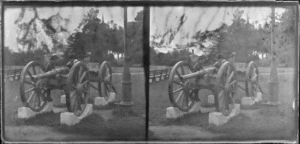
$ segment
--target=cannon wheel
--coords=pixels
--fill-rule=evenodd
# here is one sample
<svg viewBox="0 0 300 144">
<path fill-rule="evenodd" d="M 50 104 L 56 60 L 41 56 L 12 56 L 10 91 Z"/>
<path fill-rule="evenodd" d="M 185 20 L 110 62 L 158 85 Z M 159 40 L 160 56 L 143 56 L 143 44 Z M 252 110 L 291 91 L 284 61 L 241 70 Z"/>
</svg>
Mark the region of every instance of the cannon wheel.
<svg viewBox="0 0 300 144">
<path fill-rule="evenodd" d="M 250 98 L 255 99 L 256 96 L 259 89 L 259 81 L 258 83 L 259 77 L 259 73 L 257 65 L 252 61 L 248 64 L 246 71 L 246 80 L 245 84 L 246 92 L 247 97 L 252 97 Z"/>
<path fill-rule="evenodd" d="M 87 67 L 83 62 L 79 61 L 75 63 L 70 70 L 69 76 L 68 76 L 67 80 L 66 99 L 67 107 L 69 111 L 74 113 L 76 116 L 80 116 L 82 114 L 86 107 L 88 102 L 89 92 L 89 82 L 90 84 L 89 75 L 89 71 Z"/>
<path fill-rule="evenodd" d="M 112 92 L 116 92 L 115 89 L 112 84 L 112 70 L 108 62 L 106 61 L 105 61 L 101 64 L 99 72 L 99 78 L 100 82 L 98 84 L 99 90 L 98 88 L 100 96 L 105 98 L 107 101 L 109 97 L 109 93 Z"/>
<path fill-rule="evenodd" d="M 182 61 L 176 63 L 174 67 L 171 70 L 169 78 L 168 87 L 169 99 L 173 106 L 178 108 L 183 111 L 189 111 L 192 107 L 194 105 L 195 101 L 193 98 L 197 93 L 195 90 L 191 89 L 189 89 L 188 84 L 189 84 L 189 80 L 183 80 L 182 77 L 184 75 L 189 74 L 193 71 L 192 70 L 188 64 Z"/>
<path fill-rule="evenodd" d="M 225 116 L 229 115 L 229 114 L 232 110 L 235 102 L 234 97 L 236 91 L 237 85 L 237 77 L 235 68 L 233 64 L 227 61 L 228 62 L 223 63 L 218 71 L 217 78 L 217 92 L 218 98 L 217 105 L 218 111 L 222 112 Z"/>
<path fill-rule="evenodd" d="M 45 106 L 47 102 L 46 98 L 51 94 L 47 92 L 47 90 L 44 84 L 42 79 L 35 79 L 32 75 L 37 75 L 45 72 L 45 68 L 39 63 L 34 61 L 31 61 L 24 67 L 21 73 L 20 84 L 20 93 L 21 99 L 23 103 L 26 107 L 28 107 L 34 111 L 37 112 L 41 111 Z"/>
</svg>

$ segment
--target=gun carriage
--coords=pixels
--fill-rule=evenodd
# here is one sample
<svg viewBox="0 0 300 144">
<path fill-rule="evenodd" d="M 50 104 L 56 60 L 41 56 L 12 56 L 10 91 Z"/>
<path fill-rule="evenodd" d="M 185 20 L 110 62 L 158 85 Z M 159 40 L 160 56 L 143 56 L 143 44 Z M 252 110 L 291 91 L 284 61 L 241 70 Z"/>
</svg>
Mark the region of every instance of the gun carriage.
<svg viewBox="0 0 300 144">
<path fill-rule="evenodd" d="M 244 73 L 246 77 L 242 80 L 240 80 L 239 75 L 240 72 L 236 70 L 235 64 L 227 60 L 223 60 L 218 66 L 216 64 L 212 66 L 205 67 L 201 66 L 201 62 L 198 63 L 193 67 L 188 63 L 184 61 L 181 61 L 177 63 L 172 67 L 169 78 L 168 85 L 169 100 L 173 106 L 178 108 L 181 110 L 186 112 L 190 110 L 197 101 L 200 101 L 198 97 L 198 92 L 202 89 L 206 89 L 211 90 L 214 96 L 214 103 L 217 111 L 221 112 L 225 115 L 227 115 L 232 111 L 233 107 L 236 102 L 236 94 L 237 88 L 241 88 L 246 92 L 246 96 L 250 97 L 253 99 L 255 98 L 258 91 L 262 91 L 260 87 L 258 82 L 259 78 L 259 73 L 257 65 L 253 61 L 249 62 L 247 67 Z M 240 82 L 245 82 L 245 88 L 238 83 Z"/>
<path fill-rule="evenodd" d="M 80 116 L 87 106 L 90 95 L 90 89 L 94 89 L 98 95 L 107 99 L 110 91 L 116 91 L 112 85 L 112 70 L 110 66 L 107 61 L 102 62 L 98 72 L 90 71 L 88 67 L 86 62 L 83 60 L 74 59 L 71 65 L 62 66 L 62 67 L 51 66 L 47 65 L 46 67 L 38 62 L 34 61 L 29 62 L 23 69 L 21 73 L 20 84 L 20 93 L 21 99 L 24 105 L 29 108 L 36 112 L 40 111 L 45 107 L 48 102 L 52 101 L 51 96 L 51 91 L 56 89 L 63 90 L 66 96 L 66 104 L 68 111 L 73 112 L 76 116 Z M 49 60 L 48 64 L 51 62 Z"/>
</svg>

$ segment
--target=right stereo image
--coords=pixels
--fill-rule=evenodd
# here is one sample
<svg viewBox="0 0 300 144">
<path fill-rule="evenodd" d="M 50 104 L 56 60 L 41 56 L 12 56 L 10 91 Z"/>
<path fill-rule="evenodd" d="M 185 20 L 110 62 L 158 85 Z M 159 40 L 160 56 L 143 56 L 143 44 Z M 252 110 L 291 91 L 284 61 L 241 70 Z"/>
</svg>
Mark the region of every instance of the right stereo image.
<svg viewBox="0 0 300 144">
<path fill-rule="evenodd" d="M 297 31 L 298 27 L 297 16 L 297 7 L 290 5 L 261 5 L 257 4 L 248 6 L 244 5 L 225 6 L 155 6 L 150 8 L 150 42 L 149 91 L 149 141 L 237 141 L 290 140 L 296 138 L 297 132 L 297 108 L 298 103 L 297 92 L 297 75 L 295 71 L 297 67 Z"/>
</svg>

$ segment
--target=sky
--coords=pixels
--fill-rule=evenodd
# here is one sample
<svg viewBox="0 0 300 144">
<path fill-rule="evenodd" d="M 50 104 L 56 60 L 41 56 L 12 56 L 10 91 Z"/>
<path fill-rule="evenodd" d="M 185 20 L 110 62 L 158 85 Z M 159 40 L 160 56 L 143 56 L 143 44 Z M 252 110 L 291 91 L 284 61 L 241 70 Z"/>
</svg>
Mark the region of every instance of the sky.
<svg viewBox="0 0 300 144">
<path fill-rule="evenodd" d="M 238 9 L 245 11 L 241 18 L 246 19 L 248 15 L 249 22 L 252 23 L 256 22 L 255 26 L 257 27 L 259 24 L 263 24 L 270 21 L 269 15 L 271 14 L 271 7 L 185 7 L 179 6 L 181 7 L 152 7 L 150 13 L 150 41 L 153 40 L 151 36 L 156 35 L 162 35 L 170 29 L 176 29 L 180 23 L 181 17 L 184 22 L 181 27 L 177 34 L 175 35 L 174 40 L 170 43 L 164 43 L 163 47 L 169 48 L 170 52 L 171 51 L 170 47 L 175 47 L 177 43 L 180 45 L 184 45 L 189 42 L 193 41 L 192 36 L 198 31 L 202 31 L 202 32 L 206 30 L 211 31 L 216 29 L 220 27 L 224 23 L 228 25 L 228 26 L 232 24 L 233 16 L 233 12 Z M 276 8 L 275 13 L 279 16 L 285 11 L 283 8 Z M 159 50 L 164 53 L 169 50 L 161 49 Z M 154 40 L 159 42 L 160 38 Z"/>
<path fill-rule="evenodd" d="M 150 7 L 150 38 L 154 35 L 162 35 L 169 29 L 175 29 L 178 27 L 180 18 L 184 14 L 183 20 L 184 22 L 178 33 L 175 36 L 173 41 L 169 44 L 165 45 L 167 47 L 173 47 L 177 44 L 185 44 L 188 42 L 193 41 L 192 37 L 197 31 L 214 30 L 219 27 L 224 23 L 228 25 L 232 25 L 233 13 L 236 9 L 240 9 L 244 11 L 243 18 L 245 19 L 249 18 L 250 23 L 257 21 L 256 26 L 270 20 L 269 16 L 271 12 L 271 7 L 197 7 L 186 7 L 178 6 L 176 7 Z M 41 7 L 37 7 L 38 15 L 40 19 L 46 19 L 58 13 L 64 18 L 68 18 L 70 22 L 66 29 L 71 33 L 75 30 L 85 14 L 92 8 L 96 8 L 99 9 L 99 13 L 98 17 L 102 20 L 102 14 L 106 22 L 112 20 L 119 26 L 123 26 L 123 18 L 124 12 L 122 7 Z M 18 17 L 21 11 L 21 7 L 6 7 L 4 10 L 4 36 L 5 46 L 7 46 L 14 51 L 16 51 L 18 46 L 16 41 L 17 33 L 17 26 L 14 22 Z M 143 9 L 142 7 L 128 7 L 128 21 L 133 21 L 137 13 Z M 27 22 L 34 16 L 33 11 L 26 11 L 22 22 Z M 275 13 L 281 15 L 285 10 L 281 8 L 276 8 Z"/>
<path fill-rule="evenodd" d="M 67 28 L 68 32 L 72 33 L 77 27 L 83 18 L 84 14 L 85 14 L 92 8 L 94 8 L 99 9 L 99 13 L 98 17 L 102 20 L 102 14 L 106 22 L 112 20 L 118 25 L 122 27 L 123 27 L 124 13 L 124 9 L 121 7 L 41 7 L 37 7 L 37 9 L 38 15 L 40 19 L 46 19 L 53 15 L 57 14 L 58 12 L 63 18 L 67 18 L 71 20 Z M 5 46 L 7 46 L 14 51 L 17 51 L 17 47 L 18 47 L 16 40 L 17 34 L 16 29 L 17 31 L 17 25 L 14 23 L 18 17 L 21 11 L 21 7 L 6 7 L 4 10 L 4 36 Z M 133 21 L 137 13 L 143 9 L 142 7 L 128 7 L 127 12 L 128 18 L 128 22 Z M 31 19 L 32 19 L 34 15 L 33 11 L 27 11 L 24 13 L 24 17 L 21 22 L 27 22 Z"/>
</svg>

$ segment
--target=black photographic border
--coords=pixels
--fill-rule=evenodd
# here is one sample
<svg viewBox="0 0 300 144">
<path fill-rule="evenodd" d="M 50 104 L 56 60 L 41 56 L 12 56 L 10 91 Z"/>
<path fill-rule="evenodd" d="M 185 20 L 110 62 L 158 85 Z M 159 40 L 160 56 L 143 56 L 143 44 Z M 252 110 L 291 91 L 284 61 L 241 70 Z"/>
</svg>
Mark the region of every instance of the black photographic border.
<svg viewBox="0 0 300 144">
<path fill-rule="evenodd" d="M 278 7 L 285 6 L 296 6 L 296 22 L 295 35 L 296 39 L 295 44 L 297 47 L 295 50 L 295 56 L 294 79 L 294 90 L 296 105 L 296 109 L 297 113 L 299 105 L 299 68 L 299 36 L 298 32 L 299 10 L 299 2 L 295 1 L 230 1 L 195 1 L 191 0 L 185 1 L 157 1 L 159 0 L 140 1 L 136 0 L 132 1 L 81 1 L 77 0 L 55 1 L 37 1 L 39 0 L 31 1 L 9 1 L 3 0 L 1 6 L 1 35 L 2 47 L 4 47 L 4 10 L 6 6 L 31 6 L 46 7 L 53 6 L 57 7 L 74 6 L 118 6 L 140 6 L 144 7 L 144 11 L 143 36 L 144 41 L 143 45 L 144 55 L 143 59 L 144 63 L 145 79 L 145 107 L 146 112 L 145 133 L 145 142 L 149 143 L 148 139 L 149 117 L 149 80 L 149 67 L 150 63 L 149 58 L 150 58 L 149 53 L 150 41 L 149 43 L 150 31 L 150 7 L 181 6 L 192 7 L 205 6 L 209 7 L 216 6 L 220 6 L 241 7 L 245 6 L 250 7 L 259 7 L 274 6 Z M 1 56 L 1 63 L 2 73 L 0 89 L 1 95 L 1 103 L 4 102 L 4 71 L 4 66 L 5 62 L 3 56 Z M 1 104 L 1 139 L 5 140 L 4 139 L 4 129 L 5 125 L 3 125 L 4 119 L 4 104 Z M 298 122 L 299 119 L 299 115 L 295 116 L 296 122 L 296 127 L 300 126 Z M 290 141 L 271 141 L 274 142 L 292 142 Z M 299 128 L 294 132 L 299 134 Z M 3 55 L 5 50 L 2 48 L 1 50 Z M 108 143 L 111 141 L 104 141 L 103 142 Z M 156 142 L 164 142 L 162 141 L 153 141 Z M 198 141 L 201 142 L 208 142 L 206 141 Z M 221 142 L 219 141 L 211 141 L 214 142 Z M 123 143 L 127 141 L 121 141 Z M 71 143 L 77 143 L 76 141 Z"/>
</svg>

